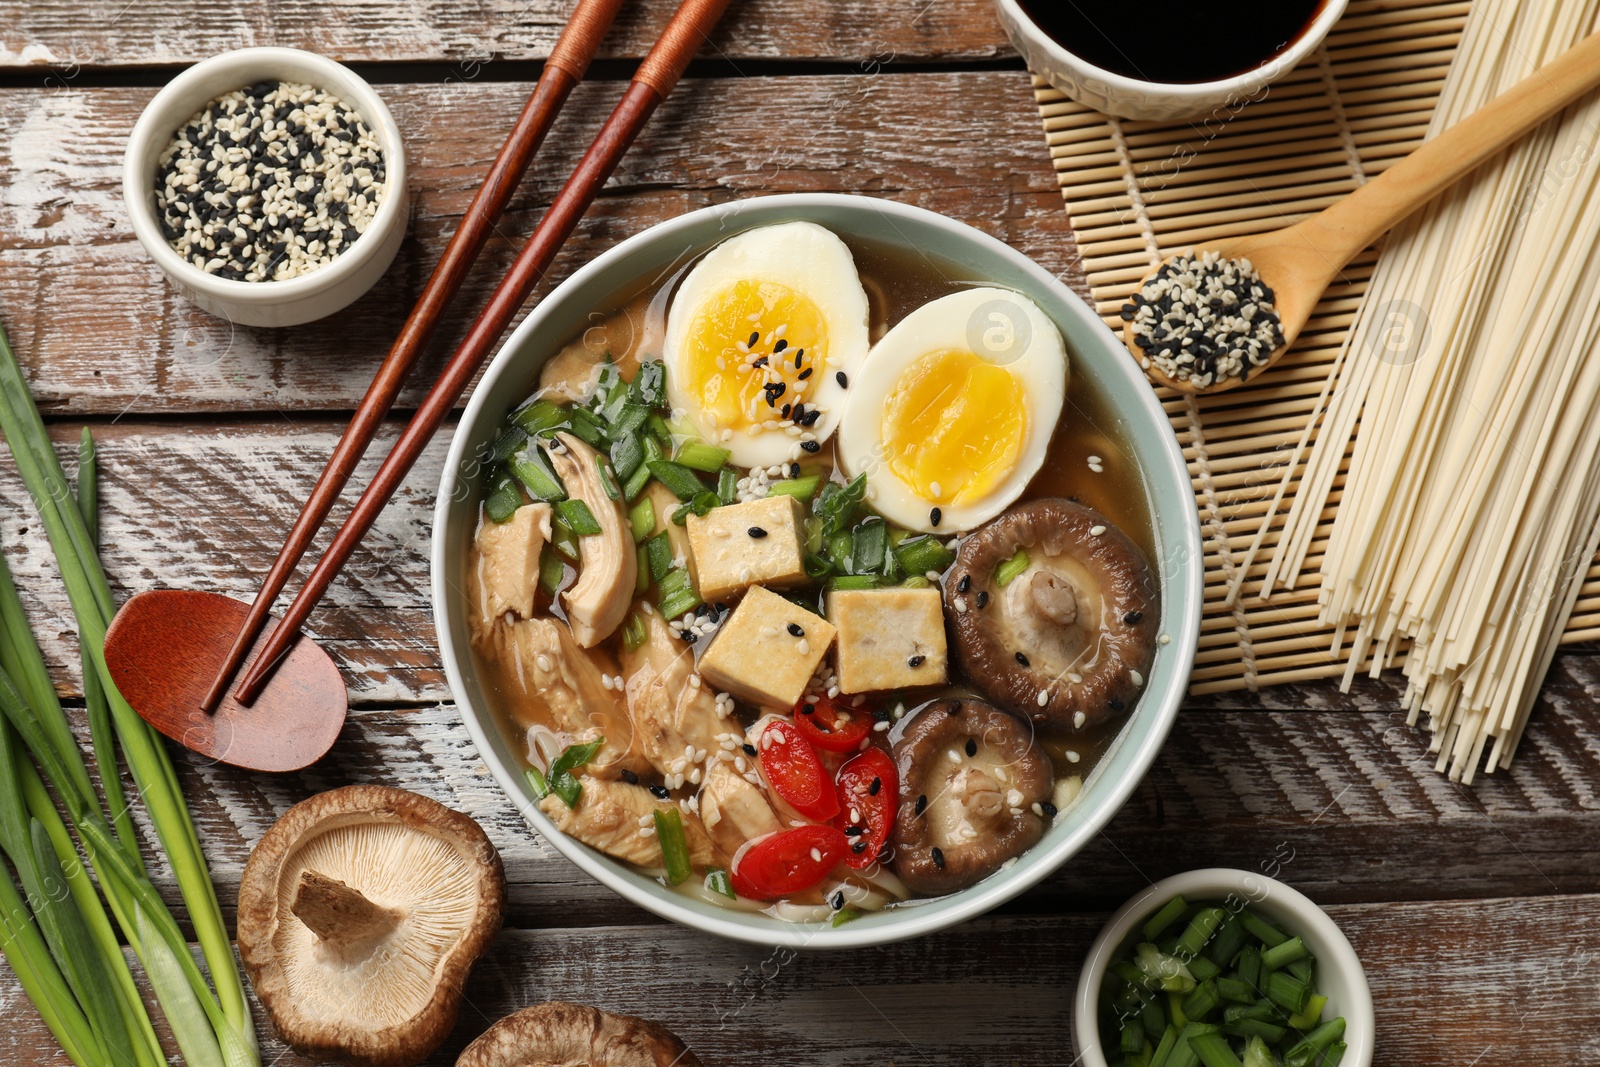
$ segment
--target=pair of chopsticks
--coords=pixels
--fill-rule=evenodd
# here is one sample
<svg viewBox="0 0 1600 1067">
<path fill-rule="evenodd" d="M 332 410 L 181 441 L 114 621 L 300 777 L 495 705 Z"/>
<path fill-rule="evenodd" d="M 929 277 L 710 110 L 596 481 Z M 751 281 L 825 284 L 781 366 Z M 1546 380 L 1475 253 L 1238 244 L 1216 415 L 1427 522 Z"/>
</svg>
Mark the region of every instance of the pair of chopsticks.
<svg viewBox="0 0 1600 1067">
<path fill-rule="evenodd" d="M 235 691 L 241 704 L 253 701 L 327 589 L 461 395 L 657 106 L 667 97 L 731 0 L 684 0 L 635 74 L 622 98 L 490 298 Z M 201 706 L 208 714 L 217 707 L 270 615 L 272 607 L 391 408 L 404 379 L 457 291 L 573 87 L 580 81 L 619 8 L 622 0 L 580 0 L 513 129 L 391 348 L 285 541 Z"/>
</svg>

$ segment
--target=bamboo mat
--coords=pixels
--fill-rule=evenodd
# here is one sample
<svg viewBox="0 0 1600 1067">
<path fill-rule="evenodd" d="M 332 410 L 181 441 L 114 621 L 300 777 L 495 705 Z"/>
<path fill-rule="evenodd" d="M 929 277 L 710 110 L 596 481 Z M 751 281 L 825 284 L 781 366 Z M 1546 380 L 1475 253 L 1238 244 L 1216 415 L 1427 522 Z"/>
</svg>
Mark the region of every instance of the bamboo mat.
<svg viewBox="0 0 1600 1067">
<path fill-rule="evenodd" d="M 1320 210 L 1410 152 L 1422 141 L 1470 5 L 1419 0 L 1354 0 L 1322 49 L 1256 101 L 1191 123 L 1161 124 L 1114 119 L 1076 103 L 1036 78 L 1036 97 L 1097 313 L 1120 334 L 1119 309 L 1146 273 L 1165 256 L 1199 242 L 1279 228 Z M 1267 515 L 1294 446 L 1307 423 L 1370 277 L 1377 251 L 1368 250 L 1325 295 L 1295 347 L 1257 381 L 1215 397 L 1198 399 L 1158 390 L 1188 462 L 1201 520 L 1206 572 L 1204 617 L 1191 691 L 1199 695 L 1342 675 L 1349 639 L 1335 652 L 1335 632 L 1318 624 L 1319 566 L 1343 479 L 1336 486 L 1297 588 L 1260 599 L 1261 581 L 1290 500 L 1280 506 L 1234 605 L 1226 603 L 1228 588 Z M 1600 565 L 1592 564 L 1562 643 L 1600 638 Z"/>
</svg>

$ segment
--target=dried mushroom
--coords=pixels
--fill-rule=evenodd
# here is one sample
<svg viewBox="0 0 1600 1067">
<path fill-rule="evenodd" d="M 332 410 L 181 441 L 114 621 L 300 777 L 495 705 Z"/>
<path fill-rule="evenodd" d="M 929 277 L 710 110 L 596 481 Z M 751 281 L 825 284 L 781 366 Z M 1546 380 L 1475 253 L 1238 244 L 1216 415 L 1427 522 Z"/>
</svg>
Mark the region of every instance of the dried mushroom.
<svg viewBox="0 0 1600 1067">
<path fill-rule="evenodd" d="M 1136 544 L 1093 509 L 1055 497 L 1013 507 L 962 543 L 951 578 L 959 592 L 951 615 L 958 656 L 964 672 L 996 703 L 1043 726 L 1078 729 L 1106 720 L 1134 704 L 1154 656 L 1158 606 L 1157 579 Z"/>
<path fill-rule="evenodd" d="M 322 793 L 294 806 L 265 834 L 248 861 L 240 885 L 237 934 L 240 953 L 257 994 L 282 1039 L 304 1055 L 366 1067 L 400 1067 L 420 1062 L 444 1040 L 453 1025 L 465 976 L 500 928 L 505 893 L 503 869 L 498 855 L 476 822 L 421 795 L 386 787 L 361 784 Z"/>
<path fill-rule="evenodd" d="M 1039 841 L 1046 823 L 1033 807 L 1050 799 L 1054 778 L 1049 758 L 1035 742 L 1031 725 L 982 700 L 940 700 L 926 705 L 908 721 L 892 749 L 900 781 L 899 805 L 893 835 L 895 873 L 914 891 L 932 895 L 953 892 L 983 879 Z"/>
<path fill-rule="evenodd" d="M 461 1053 L 455 1067 L 701 1067 L 699 1059 L 674 1035 L 658 1023 L 573 1003 L 553 1002 L 528 1007 L 496 1022 Z"/>
<path fill-rule="evenodd" d="M 550 462 L 570 498 L 582 501 L 600 528 L 600 533 L 580 537 L 581 574 L 575 584 L 562 594 L 562 605 L 575 637 L 581 646 L 588 649 L 607 639 L 620 625 L 632 601 L 637 571 L 637 558 L 628 520 L 620 499 L 612 500 L 602 484 L 602 456 L 571 433 L 559 433 L 554 437 L 560 446 L 549 449 Z"/>
</svg>

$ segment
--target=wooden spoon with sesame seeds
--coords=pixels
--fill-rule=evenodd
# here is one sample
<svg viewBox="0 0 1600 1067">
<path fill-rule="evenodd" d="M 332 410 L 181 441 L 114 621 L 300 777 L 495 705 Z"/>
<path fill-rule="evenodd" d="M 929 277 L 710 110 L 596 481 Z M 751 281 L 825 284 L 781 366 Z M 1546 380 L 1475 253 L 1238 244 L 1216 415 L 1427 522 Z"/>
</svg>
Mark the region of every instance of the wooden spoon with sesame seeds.
<svg viewBox="0 0 1600 1067">
<path fill-rule="evenodd" d="M 1278 361 L 1308 323 L 1324 291 L 1354 257 L 1411 213 L 1583 95 L 1600 86 L 1600 32 L 1596 32 L 1322 212 L 1279 230 L 1198 247 L 1189 254 L 1198 259 L 1210 252 L 1223 261 L 1247 260 L 1271 296 L 1282 334 L 1263 361 L 1251 361 L 1250 376 Z M 1247 380 L 1238 374 L 1189 376 L 1176 361 L 1182 353 L 1182 336 L 1194 328 L 1190 323 L 1156 341 L 1150 336 L 1149 316 L 1137 313 L 1138 300 L 1124 308 L 1124 341 L 1152 382 L 1188 394 L 1218 393 L 1234 388 Z M 1247 291 L 1233 301 L 1220 295 L 1214 300 L 1185 301 L 1191 317 L 1202 320 L 1201 330 L 1237 307 L 1243 310 L 1252 295 Z M 1187 266 L 1169 256 L 1141 281 L 1140 293 L 1170 288 L 1170 282 L 1157 279 L 1164 268 Z M 1218 290 L 1235 288 L 1218 279 Z"/>
</svg>

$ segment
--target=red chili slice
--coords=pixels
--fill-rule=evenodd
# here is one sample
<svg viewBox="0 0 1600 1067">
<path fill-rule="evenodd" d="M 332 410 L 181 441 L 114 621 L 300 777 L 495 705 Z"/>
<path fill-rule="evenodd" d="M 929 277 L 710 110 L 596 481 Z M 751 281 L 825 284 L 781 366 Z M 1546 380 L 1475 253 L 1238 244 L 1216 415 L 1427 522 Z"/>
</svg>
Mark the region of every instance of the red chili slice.
<svg viewBox="0 0 1600 1067">
<path fill-rule="evenodd" d="M 854 752 L 871 732 L 874 724 L 871 714 L 863 709 L 841 707 L 832 698 L 820 697 L 814 701 L 806 700 L 796 707 L 793 719 L 805 738 L 818 748 L 837 753 Z"/>
<path fill-rule="evenodd" d="M 851 842 L 845 861 L 852 869 L 863 869 L 875 862 L 893 829 L 898 802 L 898 777 L 894 762 L 880 748 L 869 748 L 846 762 L 839 770 L 836 785 L 841 812 L 837 824 Z"/>
<path fill-rule="evenodd" d="M 759 759 L 762 770 L 774 791 L 797 812 L 817 822 L 829 822 L 838 812 L 838 797 L 829 776 L 816 752 L 795 725 L 785 720 L 774 720 L 761 734 Z"/>
<path fill-rule="evenodd" d="M 819 883 L 850 853 L 847 838 L 837 828 L 827 825 L 807 825 L 775 833 L 752 844 L 740 855 L 731 872 L 732 885 L 739 896 L 759 900 L 776 899 L 798 893 Z"/>
</svg>

